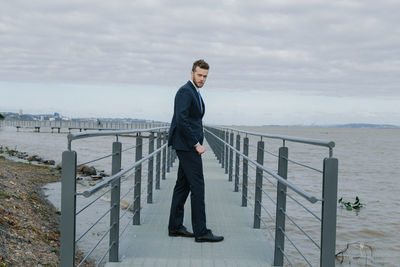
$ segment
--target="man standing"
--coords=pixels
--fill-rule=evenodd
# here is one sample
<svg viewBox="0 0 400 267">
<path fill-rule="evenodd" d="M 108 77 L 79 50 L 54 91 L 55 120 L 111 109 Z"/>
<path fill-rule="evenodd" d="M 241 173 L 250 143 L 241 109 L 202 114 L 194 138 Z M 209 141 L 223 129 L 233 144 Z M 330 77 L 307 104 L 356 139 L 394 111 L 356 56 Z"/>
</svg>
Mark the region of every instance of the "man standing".
<svg viewBox="0 0 400 267">
<path fill-rule="evenodd" d="M 204 195 L 204 181 L 202 161 L 201 156 L 206 150 L 203 145 L 203 129 L 202 120 L 205 110 L 205 106 L 200 94 L 199 90 L 204 84 L 207 78 L 209 66 L 204 60 L 198 60 L 193 63 L 191 74 L 191 80 L 189 81 L 179 89 L 175 97 L 174 112 L 169 132 L 168 145 L 175 149 L 179 160 L 179 166 L 176 184 L 174 189 L 171 206 L 168 230 L 169 230 L 169 236 L 195 237 L 195 242 L 218 242 L 223 240 L 223 236 L 215 236 L 206 226 L 206 221 Z M 184 205 L 190 191 L 191 195 L 191 204 L 192 226 L 194 234 L 190 232 L 183 226 L 184 210 Z"/>
</svg>

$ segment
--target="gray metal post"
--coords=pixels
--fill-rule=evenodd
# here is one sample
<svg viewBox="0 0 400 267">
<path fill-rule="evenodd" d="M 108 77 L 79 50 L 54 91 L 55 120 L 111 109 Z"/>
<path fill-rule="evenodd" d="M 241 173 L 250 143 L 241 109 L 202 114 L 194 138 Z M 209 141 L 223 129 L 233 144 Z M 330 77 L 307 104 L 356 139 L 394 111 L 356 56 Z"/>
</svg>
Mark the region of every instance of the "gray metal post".
<svg viewBox="0 0 400 267">
<path fill-rule="evenodd" d="M 221 167 L 224 168 L 225 168 L 225 149 L 226 147 L 224 142 L 220 141 L 219 141 L 221 144 Z M 221 131 L 220 138 L 223 140 L 225 140 L 225 131 Z"/>
<path fill-rule="evenodd" d="M 167 165 L 166 163 L 167 170 L 165 170 L 169 173 L 170 172 L 171 156 L 171 147 L 168 147 L 167 145 Z"/>
<path fill-rule="evenodd" d="M 165 146 L 162 150 L 162 180 L 165 180 L 166 178 L 166 163 L 167 165 L 166 158 L 166 152 L 167 148 Z M 163 136 L 163 144 L 165 144 L 167 140 L 166 139 L 166 134 L 164 131 Z"/>
<path fill-rule="evenodd" d="M 161 151 L 158 151 L 156 155 L 156 184 L 155 189 L 160 189 L 160 185 L 161 169 Z M 161 146 L 161 134 L 159 131 L 157 134 L 157 148 L 158 150 Z"/>
<path fill-rule="evenodd" d="M 61 218 L 60 229 L 61 235 L 60 258 L 61 267 L 74 266 L 75 254 L 75 244 L 76 222 L 76 168 L 77 156 L 75 151 L 64 151 L 62 154 L 62 177 L 61 200 Z"/>
<path fill-rule="evenodd" d="M 118 262 L 119 258 L 118 256 L 119 252 L 119 227 L 120 205 L 120 178 L 111 183 L 111 199 L 110 226 L 111 228 L 109 238 L 109 245 L 111 248 L 109 254 L 109 262 Z M 118 173 L 121 169 L 121 158 L 122 144 L 119 142 L 114 142 L 112 146 L 112 172 L 111 170 L 112 175 Z"/>
<path fill-rule="evenodd" d="M 216 137 L 214 137 L 215 141 L 213 142 L 215 142 L 217 158 L 218 158 L 218 161 L 221 165 L 222 160 L 222 156 L 221 151 L 223 151 L 223 147 L 221 143 L 219 141 L 217 137 L 218 137 L 221 137 L 222 133 L 222 131 L 217 129 L 215 129 Z"/>
<path fill-rule="evenodd" d="M 243 207 L 247 207 L 247 203 L 248 183 L 248 160 L 244 158 L 243 159 L 243 164 L 242 191 L 242 205 Z M 247 156 L 248 156 L 249 142 L 249 138 L 247 137 L 245 137 L 243 141 L 243 154 Z"/>
<path fill-rule="evenodd" d="M 153 175 L 154 157 L 150 157 L 148 161 L 148 176 L 147 195 L 147 203 L 152 203 L 153 195 Z M 147 153 L 151 154 L 154 150 L 154 133 L 150 133 L 149 138 L 149 152 Z"/>
<path fill-rule="evenodd" d="M 229 132 L 227 131 L 226 130 L 225 135 L 225 174 L 228 174 L 228 168 L 229 162 L 228 164 L 229 156 L 229 149 L 227 145 L 226 144 L 230 143 L 229 142 Z"/>
<path fill-rule="evenodd" d="M 141 176 L 142 166 L 141 164 L 135 167 L 135 176 L 134 197 L 134 210 L 133 225 L 140 225 L 140 215 L 141 195 Z M 140 160 L 142 157 L 142 148 L 143 140 L 141 136 L 136 137 L 136 158 L 135 156 L 136 161 Z"/>
<path fill-rule="evenodd" d="M 328 267 L 335 266 L 335 257 L 336 235 L 336 226 L 337 204 L 337 197 L 338 175 L 338 160 L 335 158 L 325 158 L 323 164 L 323 182 L 322 195 L 323 199 L 322 208 L 321 236 L 321 245 L 320 266 Z"/>
<path fill-rule="evenodd" d="M 238 192 L 239 190 L 239 170 L 240 158 L 238 153 L 234 153 L 236 154 L 235 161 L 235 179 L 234 188 L 234 192 Z M 237 134 L 236 139 L 236 148 L 239 152 L 240 150 L 240 136 L 241 135 Z"/>
<path fill-rule="evenodd" d="M 260 228 L 261 211 L 262 195 L 262 187 L 263 173 L 262 169 L 261 169 L 257 167 L 256 172 L 256 177 L 255 194 L 254 215 L 254 228 Z M 262 165 L 263 165 L 264 157 L 264 143 L 263 141 L 259 141 L 257 147 L 257 162 Z"/>
<path fill-rule="evenodd" d="M 233 131 L 230 135 L 230 139 L 229 142 L 230 146 L 231 146 L 229 150 L 230 151 L 229 154 L 229 181 L 232 181 L 233 167 L 233 149 L 231 147 L 233 147 L 233 140 L 234 136 Z"/>
<path fill-rule="evenodd" d="M 286 196 L 287 186 L 279 182 L 278 181 L 277 190 L 276 218 L 275 235 L 275 243 L 274 262 L 274 266 L 283 266 L 283 260 L 284 256 L 282 252 L 284 249 L 284 244 L 285 238 L 284 234 L 285 228 L 285 223 L 286 201 Z M 288 164 L 288 147 L 280 147 L 279 151 L 278 170 L 278 175 L 287 180 Z"/>
</svg>

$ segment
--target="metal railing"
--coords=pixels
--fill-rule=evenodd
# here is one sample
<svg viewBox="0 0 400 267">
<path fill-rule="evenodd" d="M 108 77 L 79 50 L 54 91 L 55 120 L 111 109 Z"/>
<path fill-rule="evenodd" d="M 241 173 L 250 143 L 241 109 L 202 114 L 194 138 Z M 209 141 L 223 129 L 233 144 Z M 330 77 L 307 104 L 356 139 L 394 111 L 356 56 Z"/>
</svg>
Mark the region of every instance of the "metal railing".
<svg viewBox="0 0 400 267">
<path fill-rule="evenodd" d="M 218 127 L 205 127 L 205 136 L 217 159 L 228 176 L 229 181 L 234 181 L 234 191 L 238 193 L 241 188 L 242 196 L 242 206 L 246 207 L 252 200 L 248 194 L 254 184 L 254 204 L 252 208 L 254 212 L 253 228 L 260 228 L 261 222 L 275 243 L 273 262 L 274 266 L 283 266 L 285 258 L 288 265 L 294 266 L 285 248 L 285 239 L 289 242 L 307 265 L 312 266 L 311 261 L 293 240 L 290 233 L 286 230 L 286 218 L 290 221 L 292 227 L 296 229 L 319 250 L 319 264 L 324 267 L 335 266 L 336 222 L 338 169 L 338 160 L 333 155 L 334 142 L 285 136 L 262 134 L 230 128 Z M 323 159 L 323 170 L 319 169 L 289 158 L 289 150 L 285 143 L 294 142 L 309 145 L 325 147 L 329 149 L 328 157 Z M 288 162 L 302 168 L 313 171 L 318 175 L 322 174 L 321 186 L 322 190 L 320 198 L 288 180 Z M 307 233 L 287 210 L 287 199 L 299 206 L 306 215 L 316 220 L 320 227 L 320 235 L 319 240 L 315 240 Z M 282 145 L 278 150 L 278 154 L 265 149 L 263 138 L 282 140 Z M 272 170 L 264 165 L 264 157 L 265 153 L 277 159 L 277 170 Z M 293 192 L 311 206 L 320 205 L 321 216 L 289 193 Z M 266 216 L 274 224 L 275 234 L 269 229 L 270 225 L 265 222 L 262 216 L 262 211 Z M 267 197 L 275 211 L 271 212 L 263 203 L 263 197 Z M 259 139 L 256 146 L 249 145 L 249 136 Z M 249 167 L 255 170 L 255 180 L 252 180 L 249 174 Z M 241 134 L 246 136 L 243 139 L 243 146 L 241 151 Z M 254 152 L 249 154 L 249 148 L 255 148 Z M 275 198 L 270 196 L 271 192 L 275 194 Z M 240 165 L 242 165 L 242 173 L 240 173 Z M 251 158 L 251 154 L 257 158 Z M 234 143 L 236 133 L 236 143 Z"/>
<path fill-rule="evenodd" d="M 83 266 L 105 238 L 109 236 L 109 244 L 99 259 L 95 260 L 97 266 L 101 265 L 108 253 L 110 262 L 118 262 L 119 242 L 120 237 L 130 224 L 139 225 L 140 221 L 142 188 L 142 164 L 148 161 L 147 174 L 147 203 L 152 203 L 154 182 L 155 177 L 155 189 L 160 189 L 160 180 L 166 178 L 165 174 L 170 168 L 176 157 L 175 153 L 167 144 L 167 127 L 159 127 L 145 129 L 118 131 L 108 131 L 72 134 L 68 134 L 68 150 L 62 153 L 62 181 L 61 204 L 61 266 L 74 266 L 76 261 L 76 249 L 78 242 L 103 220 L 108 217 L 110 222 L 108 227 L 97 242 L 83 257 L 77 266 Z M 100 136 L 116 136 L 116 141 L 112 143 L 112 153 L 86 162 L 94 162 L 108 157 L 112 157 L 111 170 L 111 176 L 93 186 L 80 192 L 76 191 L 77 168 L 81 165 L 77 165 L 77 153 L 71 149 L 73 140 L 85 138 L 99 137 Z M 76 239 L 76 227 L 77 221 L 84 210 L 90 209 L 92 205 L 108 193 L 110 194 L 110 208 L 100 216 Z M 123 151 L 135 149 L 135 161 L 126 168 L 121 169 L 122 155 Z M 136 145 L 125 149 L 122 148 L 122 144 L 117 138 L 124 135 L 134 134 L 136 139 Z M 121 184 L 130 172 L 134 174 L 134 184 L 121 198 Z M 133 191 L 133 196 L 129 205 L 121 216 L 120 214 L 120 202 Z M 77 212 L 77 198 L 87 198 L 92 196 L 95 198 Z M 120 225 L 121 221 L 132 208 L 132 217 L 120 232 Z M 143 156 L 143 137 L 148 137 L 148 155 Z"/>
</svg>

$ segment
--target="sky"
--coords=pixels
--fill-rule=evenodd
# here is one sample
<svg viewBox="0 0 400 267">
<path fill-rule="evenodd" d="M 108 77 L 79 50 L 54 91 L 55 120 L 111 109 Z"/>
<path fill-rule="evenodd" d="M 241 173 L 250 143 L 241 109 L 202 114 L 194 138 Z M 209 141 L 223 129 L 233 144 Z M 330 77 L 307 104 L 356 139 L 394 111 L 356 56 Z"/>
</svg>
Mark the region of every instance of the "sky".
<svg viewBox="0 0 400 267">
<path fill-rule="evenodd" d="M 338 0 L 327 1 L 311 0 L 254 0 L 250 1 L 230 0 L 219 1 L 145 0 L 121 0 L 117 1 L 95 0 L 78 1 L 74 0 L 42 1 L 14 0 L 2 2 L 0 8 L 0 112 L 46 113 L 58 112 L 68 117 L 125 117 L 156 120 L 170 122 L 172 115 L 175 92 L 189 79 L 192 63 L 201 57 L 211 65 L 208 79 L 201 92 L 206 105 L 205 122 L 210 124 L 241 125 L 290 124 L 313 125 L 352 123 L 376 123 L 400 125 L 400 1 Z"/>
</svg>

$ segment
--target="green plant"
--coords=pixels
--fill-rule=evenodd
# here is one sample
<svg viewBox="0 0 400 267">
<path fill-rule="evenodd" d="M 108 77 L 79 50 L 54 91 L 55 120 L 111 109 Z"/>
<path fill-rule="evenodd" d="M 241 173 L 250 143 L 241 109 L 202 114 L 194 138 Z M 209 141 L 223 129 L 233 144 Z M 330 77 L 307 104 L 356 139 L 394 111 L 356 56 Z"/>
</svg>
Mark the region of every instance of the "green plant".
<svg viewBox="0 0 400 267">
<path fill-rule="evenodd" d="M 357 196 L 356 195 L 355 202 L 352 203 L 348 201 L 349 202 L 343 201 L 343 197 L 338 200 L 338 203 L 342 205 L 341 206 L 346 208 L 346 210 L 360 210 L 363 206 L 364 208 L 365 204 L 361 203 L 359 197 Z"/>
</svg>

